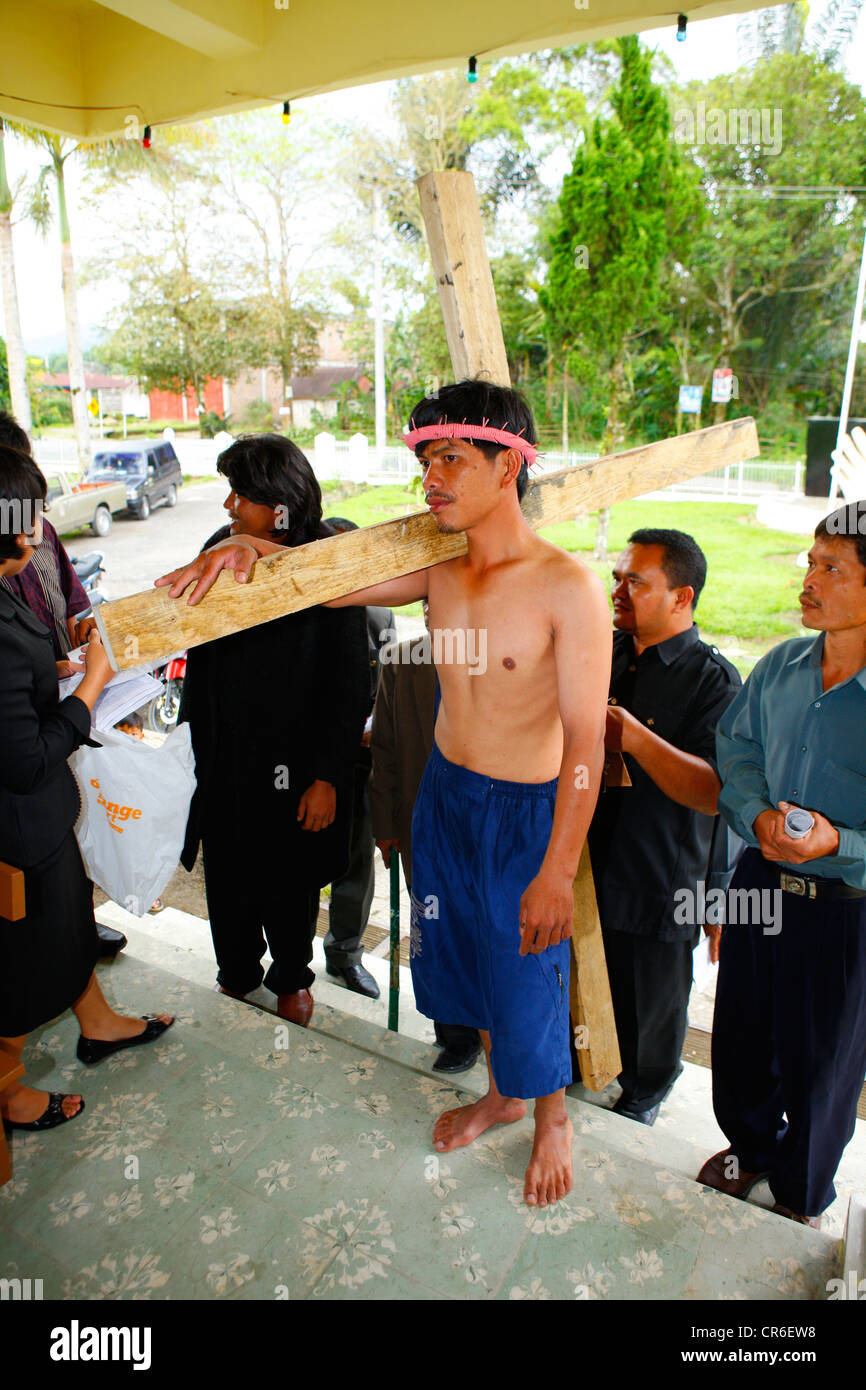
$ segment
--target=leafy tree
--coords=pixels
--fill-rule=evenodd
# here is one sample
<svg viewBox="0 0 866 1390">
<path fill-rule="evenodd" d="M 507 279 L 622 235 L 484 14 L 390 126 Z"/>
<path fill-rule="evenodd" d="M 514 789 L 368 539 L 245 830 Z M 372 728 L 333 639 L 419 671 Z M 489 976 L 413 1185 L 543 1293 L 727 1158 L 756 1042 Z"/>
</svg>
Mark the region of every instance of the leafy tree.
<svg viewBox="0 0 866 1390">
<path fill-rule="evenodd" d="M 811 52 L 779 52 L 750 69 L 691 86 L 674 98 L 676 123 L 697 133 L 698 102 L 704 103 L 706 139 L 683 144 L 688 157 L 701 175 L 708 214 L 683 263 L 680 331 L 687 317 L 692 325 L 686 336 L 710 349 L 702 355 L 708 372 L 715 366 L 732 367 L 752 404 L 765 410 L 775 381 L 783 374 L 788 388 L 795 386 L 799 362 L 813 362 L 819 342 L 828 348 L 828 328 L 838 328 L 834 356 L 843 353 L 862 238 L 862 218 L 844 187 L 866 183 L 866 103 L 858 89 Z"/>
<path fill-rule="evenodd" d="M 591 357 L 607 376 L 607 416 L 604 449 L 617 448 L 624 429 L 623 410 L 629 394 L 627 356 L 630 346 L 658 325 L 664 314 L 665 271 L 674 257 L 682 252 L 699 211 L 696 177 L 685 166 L 670 138 L 670 118 L 664 93 L 650 79 L 651 56 L 632 35 L 617 42 L 622 64 L 618 83 L 610 98 L 614 112 L 608 120 L 597 117 L 577 150 L 571 173 L 565 178 L 559 201 L 558 224 L 551 237 L 549 273 L 540 297 L 551 334 L 567 362 L 580 372 L 580 358 Z"/>
</svg>

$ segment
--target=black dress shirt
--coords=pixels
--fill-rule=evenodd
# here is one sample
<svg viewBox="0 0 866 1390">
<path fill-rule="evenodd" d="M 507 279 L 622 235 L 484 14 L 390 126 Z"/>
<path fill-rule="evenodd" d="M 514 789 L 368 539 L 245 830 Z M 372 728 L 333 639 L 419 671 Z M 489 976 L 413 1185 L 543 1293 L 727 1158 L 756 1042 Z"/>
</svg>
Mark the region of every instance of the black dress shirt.
<svg viewBox="0 0 866 1390">
<path fill-rule="evenodd" d="M 675 893 L 684 888 L 694 891 L 699 880 L 706 880 L 710 845 L 715 817 L 692 811 L 669 798 L 629 754 L 624 754 L 632 787 L 603 789 L 589 832 L 589 843 L 602 927 L 671 942 L 688 939 L 695 934 L 695 924 L 674 921 Z M 631 634 L 615 632 L 609 703 L 621 705 L 661 738 L 681 750 L 706 760 L 715 769 L 715 726 L 741 684 L 739 673 L 716 649 L 701 641 L 696 625 L 646 650 L 636 658 Z"/>
</svg>

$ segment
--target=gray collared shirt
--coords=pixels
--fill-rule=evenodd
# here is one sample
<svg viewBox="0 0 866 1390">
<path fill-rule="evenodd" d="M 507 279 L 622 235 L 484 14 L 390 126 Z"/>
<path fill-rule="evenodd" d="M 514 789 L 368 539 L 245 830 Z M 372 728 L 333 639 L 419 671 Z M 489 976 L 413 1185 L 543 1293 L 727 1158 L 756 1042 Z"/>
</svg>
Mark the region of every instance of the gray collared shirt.
<svg viewBox="0 0 866 1390">
<path fill-rule="evenodd" d="M 763 810 L 776 809 L 779 801 L 786 801 L 821 813 L 838 829 L 840 838 L 838 852 L 800 865 L 783 865 L 791 871 L 844 880 L 850 886 L 866 890 L 866 668 L 825 691 L 822 680 L 823 634 L 784 641 L 761 659 L 718 723 L 716 739 L 718 770 L 723 783 L 718 811 L 749 845 L 758 846 L 752 823 Z"/>
</svg>

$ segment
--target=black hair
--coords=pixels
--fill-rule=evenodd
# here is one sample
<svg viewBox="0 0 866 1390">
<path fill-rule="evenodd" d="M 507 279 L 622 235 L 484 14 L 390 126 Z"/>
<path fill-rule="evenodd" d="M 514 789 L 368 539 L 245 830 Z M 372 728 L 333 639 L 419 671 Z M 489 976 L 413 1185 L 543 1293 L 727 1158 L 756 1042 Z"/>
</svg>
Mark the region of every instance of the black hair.
<svg viewBox="0 0 866 1390">
<path fill-rule="evenodd" d="M 142 717 L 136 710 L 123 717 L 114 727 L 121 730 L 124 727 L 133 728 L 143 731 L 143 722 Z"/>
<path fill-rule="evenodd" d="M 310 463 L 299 447 L 283 435 L 268 433 L 241 436 L 218 456 L 217 470 L 226 477 L 235 492 L 253 502 L 275 508 L 283 506 L 288 510 L 288 521 L 284 533 L 289 542 L 300 532 L 312 532 L 311 537 L 328 533 L 322 529 L 322 501 L 321 490 Z"/>
<path fill-rule="evenodd" d="M 11 414 L 4 410 L 0 410 L 0 445 L 18 450 L 27 455 L 32 455 L 32 449 L 30 439 L 25 431 Z"/>
<path fill-rule="evenodd" d="M 671 589 L 689 586 L 693 589 L 692 610 L 695 609 L 706 580 L 707 566 L 705 555 L 690 534 L 674 529 L 652 528 L 640 528 L 628 537 L 628 544 L 647 546 L 660 546 L 663 550 L 662 568 Z"/>
<path fill-rule="evenodd" d="M 411 427 L 419 428 L 444 422 L 484 424 L 516 434 L 531 444 L 537 444 L 537 433 L 531 409 L 522 395 L 511 388 L 495 385 L 480 379 L 469 379 L 456 384 L 447 384 L 417 403 L 411 412 Z M 496 442 L 472 439 L 470 443 L 482 451 L 488 459 L 493 460 L 506 447 Z M 528 467 L 524 457 L 516 482 L 518 500 L 522 501 L 528 486 Z M 423 442 L 414 449 L 417 457 L 425 446 Z"/>
<path fill-rule="evenodd" d="M 35 462 L 23 451 L 0 444 L 0 560 L 23 558 L 23 553 L 15 539 L 17 535 L 30 533 L 35 523 L 35 514 L 44 509 L 47 492 L 46 481 Z"/>
<path fill-rule="evenodd" d="M 841 537 L 854 543 L 859 563 L 866 569 L 866 498 L 839 508 L 820 521 L 815 529 L 814 535 L 816 539 L 823 536 Z"/>
</svg>

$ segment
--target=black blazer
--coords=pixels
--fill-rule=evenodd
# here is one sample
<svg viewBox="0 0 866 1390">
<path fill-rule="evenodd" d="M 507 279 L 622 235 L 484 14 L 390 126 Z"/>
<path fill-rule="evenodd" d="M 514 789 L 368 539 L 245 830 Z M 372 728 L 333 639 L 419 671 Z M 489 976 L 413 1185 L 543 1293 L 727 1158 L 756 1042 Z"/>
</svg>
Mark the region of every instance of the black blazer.
<svg viewBox="0 0 866 1390">
<path fill-rule="evenodd" d="M 77 819 L 80 803 L 76 782 L 66 762 L 70 754 L 83 743 L 90 743 L 90 713 L 84 702 L 74 695 L 60 701 L 55 656 L 48 628 L 26 606 L 7 592 L 0 591 L 0 859 L 18 868 L 30 868 L 49 858 L 60 846 Z"/>
</svg>

